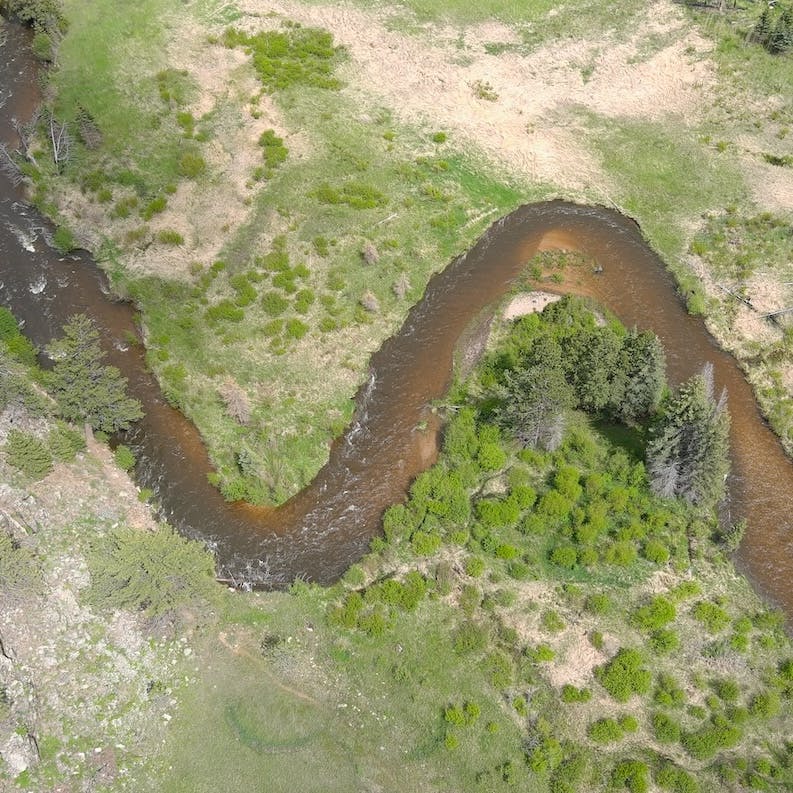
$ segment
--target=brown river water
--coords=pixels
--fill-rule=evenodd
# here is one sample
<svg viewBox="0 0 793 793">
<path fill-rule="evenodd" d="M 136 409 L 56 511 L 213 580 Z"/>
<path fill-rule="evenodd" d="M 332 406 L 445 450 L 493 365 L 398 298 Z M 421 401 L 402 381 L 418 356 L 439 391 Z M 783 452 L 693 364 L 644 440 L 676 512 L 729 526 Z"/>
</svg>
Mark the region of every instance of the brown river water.
<svg viewBox="0 0 793 793">
<path fill-rule="evenodd" d="M 462 335 L 491 312 L 536 251 L 551 248 L 576 249 L 597 260 L 604 272 L 578 271 L 560 290 L 589 295 L 608 307 L 627 325 L 656 331 L 666 348 L 670 381 L 678 383 L 712 361 L 716 386 L 728 388 L 733 464 L 726 510 L 730 520 L 746 517 L 749 525 L 737 562 L 759 591 L 793 617 L 793 466 L 760 414 L 750 388 L 733 358 L 717 346 L 701 320 L 688 315 L 662 262 L 645 243 L 636 223 L 613 210 L 555 201 L 521 207 L 489 228 L 471 250 L 432 278 L 421 301 L 410 312 L 402 328 L 372 357 L 368 377 L 356 396 L 356 411 L 350 428 L 332 445 L 329 461 L 309 486 L 277 510 L 227 503 L 205 479 L 212 466 L 193 423 L 167 405 L 145 364 L 141 345 L 129 345 L 129 333 L 137 334 L 135 309 L 112 298 L 104 275 L 85 252 L 62 258 L 49 245 L 52 226 L 22 200 L 21 194 L 0 174 L 0 299 L 24 324 L 24 332 L 41 347 L 54 337 L 70 314 L 86 311 L 100 326 L 109 358 L 128 378 L 132 393 L 142 402 L 147 415 L 124 440 L 137 454 L 136 478 L 140 486 L 153 488 L 166 519 L 184 534 L 206 541 L 217 553 L 219 575 L 258 585 L 280 586 L 299 576 L 322 583 L 332 582 L 366 551 L 370 539 L 378 533 L 383 509 L 402 499 L 411 480 L 435 459 L 440 426 L 429 404 L 444 395 L 450 382 L 456 345 Z M 0 53 L 0 141 L 14 141 L 10 119 L 28 117 L 36 100 L 35 69 L 26 52 L 24 32 L 7 26 L 8 38 Z"/>
</svg>

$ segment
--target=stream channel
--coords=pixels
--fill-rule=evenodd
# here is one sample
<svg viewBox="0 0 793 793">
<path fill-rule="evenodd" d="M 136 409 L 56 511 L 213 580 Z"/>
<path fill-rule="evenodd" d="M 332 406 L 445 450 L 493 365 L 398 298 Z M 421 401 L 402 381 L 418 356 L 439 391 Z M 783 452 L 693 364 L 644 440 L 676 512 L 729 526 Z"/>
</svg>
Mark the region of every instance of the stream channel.
<svg viewBox="0 0 793 793">
<path fill-rule="evenodd" d="M 670 276 L 633 221 L 612 210 L 557 201 L 524 206 L 492 225 L 469 251 L 431 278 L 423 298 L 410 312 L 402 328 L 372 357 L 368 379 L 358 392 L 352 425 L 332 445 L 329 460 L 310 485 L 277 510 L 227 503 L 206 480 L 212 466 L 195 425 L 166 403 L 145 362 L 142 344 L 129 344 L 130 333 L 139 337 L 133 306 L 113 299 L 105 277 L 86 252 L 62 257 L 48 244 L 53 227 L 23 200 L 22 192 L 0 174 L 0 299 L 23 324 L 24 333 L 41 348 L 57 335 L 68 316 L 84 311 L 98 323 L 110 361 L 128 378 L 131 393 L 142 402 L 146 416 L 124 439 L 137 456 L 137 484 L 154 490 L 165 518 L 183 534 L 206 541 L 216 551 L 219 575 L 264 586 L 280 586 L 299 576 L 325 584 L 336 579 L 365 552 L 387 506 L 402 499 L 411 479 L 435 460 L 440 426 L 429 404 L 445 394 L 451 379 L 455 346 L 474 321 L 483 322 L 537 250 L 559 248 L 581 251 L 597 261 L 603 273 L 576 272 L 574 282 L 558 289 L 590 296 L 609 308 L 628 326 L 654 330 L 666 347 L 669 379 L 676 385 L 712 361 L 716 388 L 727 388 L 732 421 L 731 442 L 733 464 L 727 506 L 730 521 L 745 517 L 749 525 L 736 561 L 760 592 L 793 618 L 793 466 L 759 412 L 753 393 L 733 358 L 717 346 L 700 319 L 687 315 Z M 6 44 L 0 49 L 0 141 L 15 141 L 11 118 L 28 119 L 37 100 L 36 75 L 21 28 L 5 25 Z"/>
</svg>

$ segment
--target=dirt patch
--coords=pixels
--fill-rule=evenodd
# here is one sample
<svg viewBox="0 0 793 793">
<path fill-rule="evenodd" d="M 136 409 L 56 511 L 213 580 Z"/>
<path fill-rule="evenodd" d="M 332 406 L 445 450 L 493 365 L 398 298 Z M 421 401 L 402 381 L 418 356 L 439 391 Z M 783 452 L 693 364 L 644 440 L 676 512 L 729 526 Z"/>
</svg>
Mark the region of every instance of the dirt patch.
<svg viewBox="0 0 793 793">
<path fill-rule="evenodd" d="M 432 125 L 453 132 L 461 146 L 474 146 L 533 181 L 550 181 L 573 192 L 585 189 L 605 190 L 608 186 L 598 163 L 581 147 L 581 108 L 606 115 L 656 119 L 672 113 L 695 118 L 703 87 L 713 81 L 710 63 L 702 57 L 710 45 L 696 34 L 684 30 L 680 11 L 668 2 L 655 4 L 627 42 L 599 41 L 554 41 L 527 55 L 509 51 L 496 55 L 484 51 L 487 41 L 514 41 L 515 35 L 507 27 L 491 24 L 461 30 L 423 26 L 421 36 L 409 36 L 387 29 L 388 12 L 365 12 L 345 6 L 304 6 L 289 2 L 273 2 L 270 7 L 284 17 L 330 30 L 352 56 L 344 76 L 363 104 L 373 97 L 394 110 L 405 121 Z M 680 30 L 679 38 L 640 58 L 647 35 Z M 239 6 L 250 15 L 258 15 L 260 4 L 247 0 Z"/>
<path fill-rule="evenodd" d="M 549 304 L 560 300 L 561 296 L 547 292 L 538 291 L 529 293 L 517 295 L 508 303 L 503 313 L 504 319 L 511 320 L 527 314 L 540 312 Z"/>
</svg>

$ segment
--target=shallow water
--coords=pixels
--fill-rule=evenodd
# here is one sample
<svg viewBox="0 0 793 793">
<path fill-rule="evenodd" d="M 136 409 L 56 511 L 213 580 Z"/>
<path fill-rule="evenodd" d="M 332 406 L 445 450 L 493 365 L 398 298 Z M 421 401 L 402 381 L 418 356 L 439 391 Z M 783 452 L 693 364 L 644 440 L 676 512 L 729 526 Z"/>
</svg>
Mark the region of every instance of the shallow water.
<svg viewBox="0 0 793 793">
<path fill-rule="evenodd" d="M 133 308 L 110 298 L 105 277 L 87 254 L 59 258 L 47 242 L 52 227 L 22 201 L 7 179 L 0 177 L 0 299 L 23 321 L 26 334 L 40 346 L 48 342 L 71 314 L 84 311 L 99 323 L 111 361 L 129 378 L 131 392 L 143 403 L 146 415 L 125 440 L 136 451 L 138 484 L 155 490 L 167 519 L 183 533 L 206 540 L 216 548 L 220 574 L 237 580 L 277 586 L 300 576 L 323 583 L 332 581 L 364 553 L 378 529 L 383 509 L 402 498 L 411 479 L 434 461 L 439 425 L 428 405 L 447 391 L 456 343 L 474 319 L 481 323 L 536 251 L 552 248 L 577 249 L 599 262 L 604 272 L 578 271 L 559 289 L 591 296 L 606 305 L 627 325 L 654 329 L 666 346 L 670 379 L 676 384 L 712 361 L 717 388 L 727 387 L 732 418 L 733 473 L 729 481 L 728 513 L 732 521 L 745 516 L 749 524 L 738 562 L 762 593 L 793 615 L 793 517 L 793 466 L 760 415 L 751 391 L 733 358 L 718 348 L 699 319 L 688 316 L 661 261 L 644 242 L 635 223 L 614 211 L 556 201 L 522 207 L 493 225 L 466 255 L 458 258 L 430 280 L 423 299 L 411 311 L 400 331 L 373 356 L 368 377 L 358 394 L 352 426 L 332 446 L 329 462 L 306 489 L 277 510 L 226 503 L 205 477 L 211 468 L 198 432 L 188 420 L 167 405 L 145 365 L 142 346 L 129 343 L 137 333 Z M 24 46 L 24 32 L 10 26 L 8 42 L 0 51 L 1 140 L 13 139 L 12 117 L 26 118 L 35 103 L 35 71 Z"/>
</svg>

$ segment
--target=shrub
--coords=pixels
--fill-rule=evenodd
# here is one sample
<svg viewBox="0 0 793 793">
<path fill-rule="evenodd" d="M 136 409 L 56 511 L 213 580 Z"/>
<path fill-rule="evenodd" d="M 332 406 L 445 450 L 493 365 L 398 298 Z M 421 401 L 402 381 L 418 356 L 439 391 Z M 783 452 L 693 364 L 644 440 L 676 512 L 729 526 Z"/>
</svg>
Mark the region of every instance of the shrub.
<svg viewBox="0 0 793 793">
<path fill-rule="evenodd" d="M 591 699 L 592 693 L 589 688 L 583 688 L 579 689 L 570 684 L 564 684 L 561 694 L 562 701 L 569 704 L 574 703 L 583 703 L 587 702 Z"/>
<path fill-rule="evenodd" d="M 62 254 L 66 254 L 73 250 L 76 246 L 76 241 L 72 232 L 66 226 L 58 226 L 53 235 L 53 246 Z"/>
<path fill-rule="evenodd" d="M 658 654 L 667 654 L 679 648 L 680 644 L 680 639 L 676 632 L 662 629 L 654 632 L 651 636 L 649 642 L 651 649 Z"/>
<path fill-rule="evenodd" d="M 262 299 L 262 305 L 265 312 L 271 316 L 278 316 L 283 313 L 289 306 L 289 301 L 278 292 L 274 291 L 270 291 L 265 293 Z"/>
<path fill-rule="evenodd" d="M 179 158 L 178 167 L 179 174 L 185 178 L 192 179 L 196 179 L 205 173 L 207 169 L 207 164 L 203 157 L 195 151 L 187 151 Z"/>
<path fill-rule="evenodd" d="M 456 653 L 463 655 L 480 652 L 487 646 L 488 638 L 488 632 L 486 628 L 473 621 L 467 620 L 460 625 L 454 633 L 453 646 Z"/>
<path fill-rule="evenodd" d="M 610 597 L 604 593 L 593 593 L 585 600 L 585 608 L 594 615 L 603 615 L 609 613 L 613 608 L 613 604 Z"/>
<path fill-rule="evenodd" d="M 157 233 L 157 240 L 162 244 L 178 246 L 184 244 L 184 238 L 182 234 L 175 230 L 171 229 L 164 229 Z"/>
<path fill-rule="evenodd" d="M 447 133 L 440 131 L 432 134 L 432 141 L 436 143 L 442 143 L 446 142 L 447 138 Z"/>
<path fill-rule="evenodd" d="M 657 686 L 654 695 L 654 701 L 658 704 L 665 707 L 680 707 L 686 702 L 685 694 L 675 678 L 669 673 L 662 672 L 658 675 Z"/>
<path fill-rule="evenodd" d="M 411 545 L 414 553 L 421 556 L 432 556 L 438 551 L 441 545 L 441 537 L 437 534 L 420 530 L 415 532 L 411 538 Z"/>
<path fill-rule="evenodd" d="M 158 214 L 164 211 L 167 205 L 167 198 L 160 196 L 153 199 L 141 210 L 141 217 L 147 221 L 152 219 L 155 214 Z"/>
<path fill-rule="evenodd" d="M 258 142 L 262 150 L 263 159 L 267 167 L 271 169 L 276 168 L 286 160 L 288 155 L 288 149 L 283 143 L 283 139 L 277 136 L 274 130 L 268 129 L 263 132 L 260 137 Z"/>
<path fill-rule="evenodd" d="M 556 565 L 568 569 L 572 569 L 576 564 L 578 559 L 576 550 L 573 546 L 567 545 L 560 545 L 552 550 L 549 557 L 551 562 Z"/>
<path fill-rule="evenodd" d="M 541 620 L 542 627 L 547 631 L 553 633 L 557 633 L 561 631 L 565 628 L 565 622 L 555 610 L 548 610 L 543 613 Z"/>
<path fill-rule="evenodd" d="M 590 724 L 587 729 L 587 733 L 591 740 L 603 744 L 619 741 L 623 738 L 624 732 L 618 723 L 614 719 L 608 718 L 602 718 Z"/>
<path fill-rule="evenodd" d="M 117 527 L 92 539 L 87 559 L 91 578 L 88 599 L 92 604 L 105 608 L 122 608 L 142 611 L 152 617 L 165 615 L 182 607 L 213 600 L 216 594 L 213 558 L 201 544 L 182 537 L 169 528 L 162 527 L 152 532 L 122 527 Z"/>
<path fill-rule="evenodd" d="M 769 719 L 778 714 L 780 707 L 780 699 L 778 694 L 773 691 L 764 691 L 754 695 L 749 705 L 749 712 L 753 717 L 765 720 Z"/>
<path fill-rule="evenodd" d="M 700 788 L 698 783 L 694 777 L 684 770 L 675 766 L 671 763 L 664 763 L 655 775 L 655 780 L 658 786 L 673 793 L 699 793 Z"/>
<path fill-rule="evenodd" d="M 307 325 L 297 318 L 291 318 L 286 323 L 286 334 L 287 336 L 296 340 L 300 340 L 305 336 L 309 329 Z"/>
<path fill-rule="evenodd" d="M 713 634 L 720 632 L 730 624 L 731 620 L 729 614 L 719 606 L 709 601 L 702 601 L 696 605 L 692 611 L 692 615 L 696 620 L 702 624 L 707 632 Z"/>
<path fill-rule="evenodd" d="M 33 554 L 26 548 L 16 543 L 10 535 L 0 528 L 0 591 L 16 595 L 27 595 L 40 589 L 43 583 L 42 572 Z M 0 688 L 0 705 L 2 705 L 2 693 L 4 689 Z M 0 718 L 3 718 L 2 707 L 0 708 Z"/>
<path fill-rule="evenodd" d="M 679 724 L 663 712 L 654 712 L 651 718 L 652 729 L 656 739 L 662 743 L 677 743 L 680 739 L 681 732 Z"/>
<path fill-rule="evenodd" d="M 7 462 L 20 470 L 30 479 L 37 480 L 44 478 L 53 468 L 52 455 L 44 442 L 32 434 L 15 429 L 10 429 L 4 449 Z"/>
<path fill-rule="evenodd" d="M 540 644 L 535 648 L 531 649 L 527 648 L 526 653 L 527 657 L 532 661 L 536 663 L 548 663 L 554 660 L 556 656 L 555 652 L 548 644 Z"/>
<path fill-rule="evenodd" d="M 659 565 L 664 564 L 669 561 L 670 555 L 668 548 L 662 543 L 656 540 L 647 540 L 643 546 L 642 555 L 649 561 Z"/>
<path fill-rule="evenodd" d="M 681 743 L 688 753 L 696 759 L 702 761 L 712 759 L 720 750 L 731 748 L 739 742 L 742 736 L 741 730 L 736 726 L 726 723 L 711 723 L 694 732 L 684 734 Z"/>
<path fill-rule="evenodd" d="M 337 188 L 325 183 L 318 187 L 313 194 L 321 203 L 330 204 L 344 204 L 355 209 L 368 209 L 385 206 L 388 202 L 388 198 L 373 186 L 357 181 L 350 181 Z"/>
<path fill-rule="evenodd" d="M 638 651 L 628 648 L 622 648 L 610 661 L 595 670 L 596 678 L 617 702 L 627 702 L 633 694 L 643 695 L 649 691 L 652 679 L 650 671 L 643 667 L 643 658 Z"/>
<path fill-rule="evenodd" d="M 646 764 L 640 761 L 634 760 L 626 760 L 618 763 L 614 768 L 611 775 L 611 787 L 618 789 L 624 788 L 634 793 L 645 793 L 649 788 L 649 770 Z"/>
<path fill-rule="evenodd" d="M 506 689 L 512 682 L 514 673 L 513 664 L 510 658 L 503 652 L 498 650 L 489 654 L 483 661 L 483 670 L 492 685 L 498 689 Z"/>
<path fill-rule="evenodd" d="M 126 445 L 121 444 L 114 450 L 114 458 L 117 465 L 124 470 L 128 470 L 132 468 L 136 462 L 134 454 Z"/>
<path fill-rule="evenodd" d="M 313 303 L 315 299 L 314 293 L 309 289 L 300 289 L 295 296 L 295 304 L 294 306 L 296 311 L 301 314 L 306 314 Z"/>
<path fill-rule="evenodd" d="M 637 552 L 633 543 L 628 541 L 619 541 L 611 544 L 607 549 L 604 558 L 607 563 L 619 566 L 630 566 L 636 560 Z"/>
<path fill-rule="evenodd" d="M 217 304 L 209 307 L 206 311 L 206 315 L 207 321 L 213 324 L 222 321 L 238 323 L 244 319 L 244 310 L 236 305 L 230 300 L 224 299 Z"/>
<path fill-rule="evenodd" d="M 631 617 L 631 621 L 634 626 L 640 630 L 645 631 L 656 631 L 662 628 L 670 622 L 675 619 L 676 611 L 673 603 L 663 596 L 655 596 L 650 602 L 636 610 Z"/>
<path fill-rule="evenodd" d="M 466 559 L 464 567 L 466 574 L 472 577 L 477 577 L 481 576 L 485 569 L 485 564 L 481 557 L 475 556 L 470 556 Z"/>
</svg>

